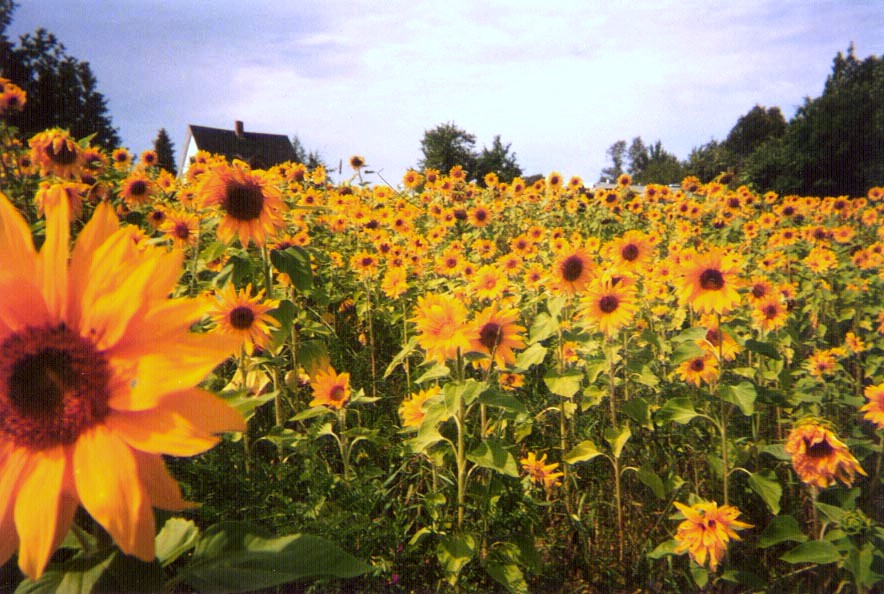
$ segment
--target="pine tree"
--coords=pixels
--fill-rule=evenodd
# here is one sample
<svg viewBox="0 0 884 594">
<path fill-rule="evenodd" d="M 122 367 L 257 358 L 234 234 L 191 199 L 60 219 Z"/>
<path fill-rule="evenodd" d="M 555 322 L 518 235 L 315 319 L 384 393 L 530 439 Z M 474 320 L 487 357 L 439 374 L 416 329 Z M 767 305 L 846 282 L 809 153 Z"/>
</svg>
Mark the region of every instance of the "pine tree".
<svg viewBox="0 0 884 594">
<path fill-rule="evenodd" d="M 154 150 L 157 154 L 157 166 L 168 171 L 174 175 L 177 175 L 177 168 L 175 164 L 174 147 L 165 128 L 161 128 L 158 132 L 156 139 L 154 141 Z"/>
</svg>

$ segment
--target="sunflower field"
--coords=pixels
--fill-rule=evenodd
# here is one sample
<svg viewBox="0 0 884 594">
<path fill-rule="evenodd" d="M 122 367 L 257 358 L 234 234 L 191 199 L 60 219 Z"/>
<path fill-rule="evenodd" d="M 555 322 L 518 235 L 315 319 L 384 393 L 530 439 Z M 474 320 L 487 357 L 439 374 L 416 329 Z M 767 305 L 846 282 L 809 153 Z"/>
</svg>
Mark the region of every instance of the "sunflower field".
<svg viewBox="0 0 884 594">
<path fill-rule="evenodd" d="M 0 589 L 21 592 L 390 592 L 875 592 L 884 587 L 884 302 L 884 187 L 870 188 L 866 196 L 782 196 L 737 185 L 727 174 L 706 183 L 687 177 L 680 186 L 633 186 L 626 175 L 614 187 L 594 188 L 555 172 L 536 180 L 467 182 L 463 169 L 410 171 L 395 185 L 370 182 L 363 157 L 351 158 L 352 175 L 333 184 L 325 170 L 290 162 L 265 170 L 200 152 L 178 178 L 157 167 L 155 152 L 104 151 L 57 128 L 22 141 L 0 120 Z M 14 110 L 27 99 L 20 89 L 0 78 L 2 110 Z"/>
</svg>

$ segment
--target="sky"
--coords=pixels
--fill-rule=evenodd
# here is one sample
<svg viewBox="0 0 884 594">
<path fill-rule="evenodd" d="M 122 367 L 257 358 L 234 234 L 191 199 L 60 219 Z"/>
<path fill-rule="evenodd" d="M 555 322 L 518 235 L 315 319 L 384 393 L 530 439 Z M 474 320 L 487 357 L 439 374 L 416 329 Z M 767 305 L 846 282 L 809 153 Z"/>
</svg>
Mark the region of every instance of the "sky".
<svg viewBox="0 0 884 594">
<path fill-rule="evenodd" d="M 884 4 L 882 0 L 598 1 L 443 0 L 344 1 L 240 0 L 20 0 L 6 35 L 13 40 L 42 26 L 57 36 L 71 55 L 90 64 L 124 145 L 136 153 L 151 147 L 160 127 L 168 131 L 180 160 L 189 123 L 231 129 L 235 120 L 243 120 L 246 131 L 297 135 L 307 150 L 316 150 L 335 168 L 358 153 L 379 176 L 368 180 L 398 185 L 405 171 L 419 163 L 424 132 L 448 121 L 476 136 L 476 149 L 491 145 L 496 134 L 510 146 L 526 175 L 555 171 L 593 183 L 607 164 L 606 150 L 617 140 L 641 136 L 647 145 L 658 140 L 680 159 L 711 139 L 723 140 L 738 119 L 755 105 L 778 106 L 788 120 L 807 97 L 819 97 L 835 56 L 853 43 L 858 58 L 884 54 Z"/>
</svg>

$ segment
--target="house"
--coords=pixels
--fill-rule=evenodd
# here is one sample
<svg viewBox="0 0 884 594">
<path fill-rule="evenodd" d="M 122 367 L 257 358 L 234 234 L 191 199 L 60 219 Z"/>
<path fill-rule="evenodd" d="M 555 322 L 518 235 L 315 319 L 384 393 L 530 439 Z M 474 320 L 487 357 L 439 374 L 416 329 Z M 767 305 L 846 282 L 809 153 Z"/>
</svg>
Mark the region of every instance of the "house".
<svg viewBox="0 0 884 594">
<path fill-rule="evenodd" d="M 239 159 L 249 164 L 252 168 L 265 169 L 284 162 L 296 160 L 296 153 L 287 135 L 251 132 L 246 132 L 242 121 L 236 120 L 233 130 L 194 125 L 189 125 L 179 175 L 184 175 L 192 157 L 200 150 L 225 156 L 230 160 Z"/>
</svg>

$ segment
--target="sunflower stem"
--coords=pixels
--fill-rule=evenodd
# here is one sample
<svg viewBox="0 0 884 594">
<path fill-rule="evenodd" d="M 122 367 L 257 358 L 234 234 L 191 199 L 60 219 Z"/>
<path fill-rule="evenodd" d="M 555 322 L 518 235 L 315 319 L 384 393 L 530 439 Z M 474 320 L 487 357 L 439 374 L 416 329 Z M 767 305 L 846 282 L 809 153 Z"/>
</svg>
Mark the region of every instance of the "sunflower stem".
<svg viewBox="0 0 884 594">
<path fill-rule="evenodd" d="M 372 398 L 377 396 L 377 373 L 376 364 L 375 341 L 373 326 L 372 303 L 372 295 L 370 285 L 366 279 L 366 296 L 368 303 L 367 311 L 368 335 L 368 339 L 370 355 L 371 381 Z"/>
<path fill-rule="evenodd" d="M 200 235 L 200 226 L 198 221 L 196 228 L 195 239 L 192 249 L 192 256 L 188 296 L 192 297 L 196 295 L 199 253 Z"/>
<path fill-rule="evenodd" d="M 719 397 L 721 419 L 719 425 L 721 439 L 722 475 L 723 503 L 729 505 L 729 467 L 727 433 L 727 420 L 731 409 L 723 399 Z M 720 312 L 717 313 L 718 366 L 718 377 L 716 385 L 716 394 L 721 385 L 724 369 L 723 349 L 724 337 L 724 331 L 722 327 L 722 317 Z"/>
<path fill-rule="evenodd" d="M 265 298 L 270 299 L 272 298 L 272 280 L 271 265 L 269 257 L 269 252 L 266 245 L 261 245 L 261 251 L 263 264 L 263 268 L 265 284 Z"/>
<path fill-rule="evenodd" d="M 457 465 L 457 528 L 459 532 L 463 528 L 465 505 L 465 498 L 467 479 L 465 436 L 465 424 L 466 408 L 461 394 L 458 397 L 458 406 L 455 419 L 457 431 L 456 459 Z M 463 358 L 459 347 L 457 353 L 457 368 L 458 384 L 464 383 L 464 369 Z"/>
</svg>

